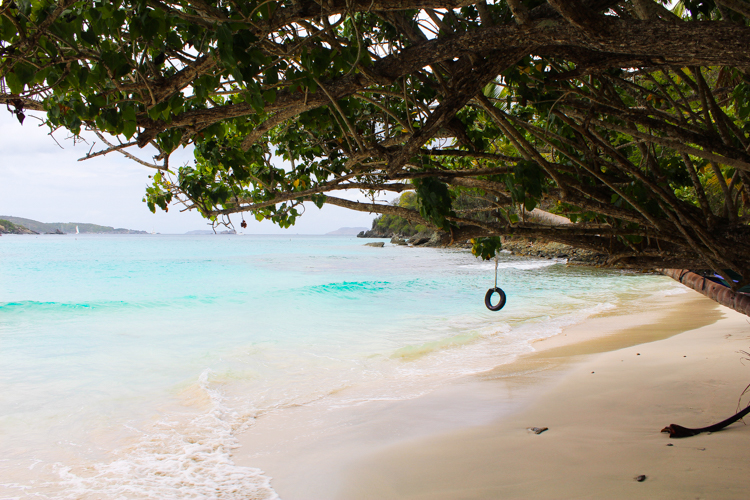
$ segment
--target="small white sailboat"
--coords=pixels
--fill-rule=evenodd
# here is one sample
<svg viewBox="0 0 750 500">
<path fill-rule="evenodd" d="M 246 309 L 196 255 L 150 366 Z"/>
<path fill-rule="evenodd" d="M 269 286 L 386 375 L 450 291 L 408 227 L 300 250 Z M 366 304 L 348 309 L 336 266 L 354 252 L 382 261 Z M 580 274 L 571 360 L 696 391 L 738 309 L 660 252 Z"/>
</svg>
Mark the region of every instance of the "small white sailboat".
<svg viewBox="0 0 750 500">
<path fill-rule="evenodd" d="M 76 234 L 79 234 L 79 229 L 77 225 L 76 228 Z"/>
</svg>

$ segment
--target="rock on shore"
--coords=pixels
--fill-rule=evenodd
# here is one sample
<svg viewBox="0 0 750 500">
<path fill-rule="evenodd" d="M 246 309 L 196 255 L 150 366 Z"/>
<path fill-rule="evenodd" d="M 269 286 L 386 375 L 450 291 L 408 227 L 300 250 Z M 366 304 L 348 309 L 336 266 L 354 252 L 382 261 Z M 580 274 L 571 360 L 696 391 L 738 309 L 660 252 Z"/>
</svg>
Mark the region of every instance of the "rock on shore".
<svg viewBox="0 0 750 500">
<path fill-rule="evenodd" d="M 447 235 L 438 231 L 428 230 L 409 236 L 401 234 L 397 234 L 385 228 L 376 227 L 370 230 L 360 232 L 356 237 L 365 238 L 391 238 L 391 243 L 395 245 L 404 245 L 434 247 L 445 246 Z"/>
<path fill-rule="evenodd" d="M 530 239 L 514 237 L 503 237 L 502 248 L 516 255 L 540 258 L 550 258 L 567 259 L 569 263 L 581 265 L 604 265 L 607 259 L 606 255 L 587 250 L 577 248 L 564 244 L 536 239 Z M 470 248 L 471 242 L 455 242 L 451 244 L 449 235 L 441 231 L 435 231 L 429 230 L 420 232 L 411 236 L 396 234 L 386 228 L 377 227 L 370 230 L 360 232 L 357 236 L 361 238 L 391 238 L 391 244 L 432 247 L 451 246 L 455 247 Z"/>
<path fill-rule="evenodd" d="M 396 235 L 392 231 L 387 228 L 380 227 L 376 227 L 369 230 L 360 231 L 357 235 L 358 238 L 391 238 Z"/>
</svg>

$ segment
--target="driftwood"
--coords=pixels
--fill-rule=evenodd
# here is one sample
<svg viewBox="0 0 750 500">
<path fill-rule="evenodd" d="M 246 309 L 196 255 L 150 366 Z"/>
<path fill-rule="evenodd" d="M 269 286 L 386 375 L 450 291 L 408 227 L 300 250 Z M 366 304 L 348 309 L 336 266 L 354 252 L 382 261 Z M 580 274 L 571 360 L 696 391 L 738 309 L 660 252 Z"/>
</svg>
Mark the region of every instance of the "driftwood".
<svg viewBox="0 0 750 500">
<path fill-rule="evenodd" d="M 699 428 L 688 428 L 674 424 L 671 424 L 661 430 L 661 432 L 670 434 L 670 438 L 683 438 L 697 435 L 704 432 L 715 432 L 721 430 L 731 424 L 742 418 L 750 412 L 750 405 L 743 410 L 731 417 L 721 422 L 707 427 Z"/>
</svg>

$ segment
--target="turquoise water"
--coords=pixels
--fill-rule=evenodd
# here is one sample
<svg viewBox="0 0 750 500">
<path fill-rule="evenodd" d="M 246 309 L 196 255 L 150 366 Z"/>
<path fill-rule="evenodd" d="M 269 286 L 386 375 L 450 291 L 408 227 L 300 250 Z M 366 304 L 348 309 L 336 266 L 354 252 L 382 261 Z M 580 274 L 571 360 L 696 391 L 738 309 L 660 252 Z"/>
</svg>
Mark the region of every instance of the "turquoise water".
<svg viewBox="0 0 750 500">
<path fill-rule="evenodd" d="M 258 418 L 270 418 L 295 405 L 341 406 L 388 398 L 414 398 L 437 387 L 449 379 L 489 369 L 531 349 L 530 341 L 552 335 L 591 315 L 676 286 L 669 278 L 564 266 L 564 262 L 524 259 L 501 254 L 499 281 L 509 300 L 502 312 L 487 311 L 483 295 L 494 279 L 494 264 L 477 261 L 467 251 L 400 247 L 370 248 L 357 238 L 296 236 L 41 235 L 0 237 L 0 416 L 0 498 L 276 498 L 267 478 L 257 469 L 235 466 L 230 455 L 238 435 Z"/>
</svg>

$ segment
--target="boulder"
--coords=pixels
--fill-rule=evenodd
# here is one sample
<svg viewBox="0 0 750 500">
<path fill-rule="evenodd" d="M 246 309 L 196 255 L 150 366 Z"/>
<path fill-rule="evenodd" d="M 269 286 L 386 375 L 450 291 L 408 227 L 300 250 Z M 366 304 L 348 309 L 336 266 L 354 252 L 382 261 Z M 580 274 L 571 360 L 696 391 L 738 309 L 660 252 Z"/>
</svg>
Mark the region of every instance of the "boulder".
<svg viewBox="0 0 750 500">
<path fill-rule="evenodd" d="M 404 239 L 398 236 L 394 236 L 390 241 L 391 244 L 398 245 L 407 245 L 407 241 Z"/>
<path fill-rule="evenodd" d="M 429 242 L 432 235 L 422 232 L 415 235 L 408 239 L 408 244 L 415 246 L 423 245 Z"/>
<path fill-rule="evenodd" d="M 377 247 L 379 248 L 384 246 L 384 242 L 370 242 L 372 243 L 367 243 L 363 245 L 366 246 L 373 247 Z"/>
<path fill-rule="evenodd" d="M 427 242 L 426 241 L 425 246 L 432 247 L 440 247 L 444 246 L 447 242 L 448 238 L 446 234 L 440 231 L 434 231 Z M 444 241 L 444 236 L 445 238 L 446 241 Z"/>
</svg>

